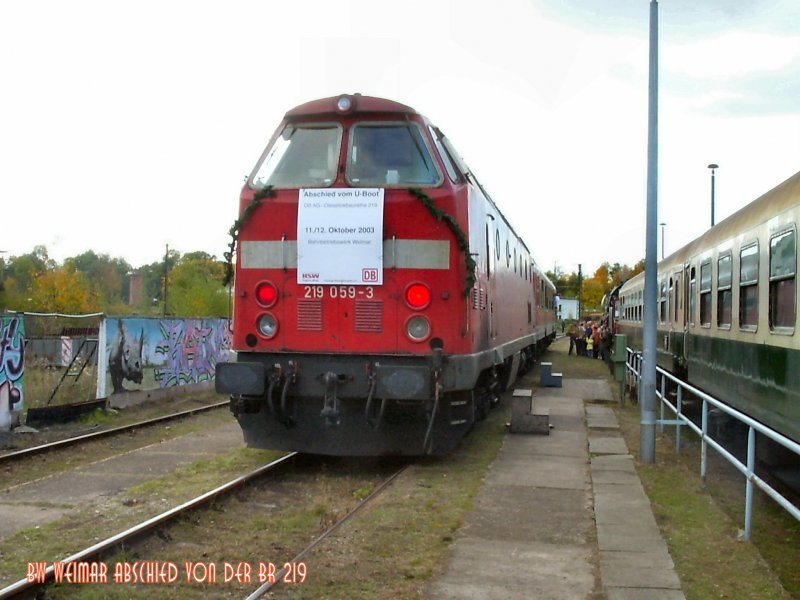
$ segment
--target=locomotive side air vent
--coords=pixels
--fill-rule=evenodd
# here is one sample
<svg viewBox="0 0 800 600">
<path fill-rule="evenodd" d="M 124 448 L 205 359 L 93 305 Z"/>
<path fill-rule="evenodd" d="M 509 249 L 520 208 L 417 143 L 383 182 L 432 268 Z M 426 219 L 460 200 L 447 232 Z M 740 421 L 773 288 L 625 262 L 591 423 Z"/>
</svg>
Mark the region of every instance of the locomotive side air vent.
<svg viewBox="0 0 800 600">
<path fill-rule="evenodd" d="M 297 327 L 298 331 L 323 331 L 323 312 L 321 300 L 309 300 L 301 299 L 297 301 Z"/>
<path fill-rule="evenodd" d="M 366 300 L 356 300 L 355 305 L 355 331 L 369 333 L 382 333 L 383 301 Z"/>
<path fill-rule="evenodd" d="M 487 296 L 485 288 L 480 288 L 472 287 L 472 302 L 474 310 L 485 310 L 487 305 Z"/>
</svg>

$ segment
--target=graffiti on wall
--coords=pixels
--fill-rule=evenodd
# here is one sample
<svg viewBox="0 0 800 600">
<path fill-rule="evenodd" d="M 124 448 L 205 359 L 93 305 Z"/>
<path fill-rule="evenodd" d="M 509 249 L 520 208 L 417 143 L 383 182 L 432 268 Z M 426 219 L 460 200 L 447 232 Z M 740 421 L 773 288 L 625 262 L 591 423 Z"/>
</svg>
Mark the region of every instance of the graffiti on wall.
<svg viewBox="0 0 800 600">
<path fill-rule="evenodd" d="M 0 427 L 8 427 L 13 419 L 12 413 L 21 413 L 24 402 L 24 390 L 23 386 L 24 366 L 25 332 L 24 321 L 21 316 L 2 316 L 0 320 Z"/>
<path fill-rule="evenodd" d="M 215 318 L 118 318 L 110 317 L 106 319 L 107 342 L 106 346 L 107 374 L 111 381 L 113 392 L 171 387 L 213 380 L 216 363 L 229 360 L 231 341 L 228 319 Z"/>
<path fill-rule="evenodd" d="M 231 339 L 227 320 L 219 319 L 185 319 L 183 320 L 161 320 L 161 330 L 164 338 L 156 347 L 156 352 L 166 358 L 166 365 L 162 368 L 156 369 L 155 377 L 161 384 L 161 388 L 213 380 L 217 362 L 228 361 Z"/>
<path fill-rule="evenodd" d="M 143 359 L 142 355 L 144 336 L 143 327 L 138 338 L 132 336 L 122 318 L 117 320 L 116 335 L 112 336 L 109 348 L 108 371 L 112 381 L 113 393 L 118 393 L 124 391 L 123 381 L 127 380 L 141 385 L 143 378 Z"/>
</svg>

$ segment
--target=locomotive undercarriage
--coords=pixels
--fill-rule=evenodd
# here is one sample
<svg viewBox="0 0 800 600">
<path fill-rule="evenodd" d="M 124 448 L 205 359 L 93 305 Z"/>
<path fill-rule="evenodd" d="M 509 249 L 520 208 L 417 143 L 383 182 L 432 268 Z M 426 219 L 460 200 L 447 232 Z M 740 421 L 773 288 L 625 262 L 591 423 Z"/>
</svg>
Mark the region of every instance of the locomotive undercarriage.
<svg viewBox="0 0 800 600">
<path fill-rule="evenodd" d="M 231 410 L 239 422 L 249 447 L 292 450 L 310 453 L 341 455 L 406 455 L 443 454 L 452 450 L 477 421 L 485 418 L 491 406 L 497 402 L 501 383 L 495 368 L 485 369 L 475 381 L 469 366 L 448 364 L 448 370 L 456 367 L 456 373 L 444 376 L 444 358 L 435 351 L 433 356 L 412 361 L 407 357 L 349 357 L 318 355 L 273 355 L 266 360 L 261 357 L 243 356 L 217 374 L 217 390 L 231 394 Z M 463 379 L 472 376 L 469 389 L 447 389 L 443 382 Z"/>
</svg>

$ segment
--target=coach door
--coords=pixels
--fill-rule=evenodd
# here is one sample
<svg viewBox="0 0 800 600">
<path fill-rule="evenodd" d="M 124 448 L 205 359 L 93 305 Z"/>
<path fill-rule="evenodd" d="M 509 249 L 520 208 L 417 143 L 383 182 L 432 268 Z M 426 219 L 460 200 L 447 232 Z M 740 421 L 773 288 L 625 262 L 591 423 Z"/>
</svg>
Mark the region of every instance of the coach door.
<svg viewBox="0 0 800 600">
<path fill-rule="evenodd" d="M 683 286 L 681 298 L 682 298 L 682 308 L 681 323 L 683 334 L 683 340 L 682 355 L 685 359 L 687 355 L 687 350 L 689 327 L 692 317 L 691 311 L 692 307 L 691 298 L 692 289 L 691 272 L 691 267 L 689 263 L 685 263 L 683 269 Z"/>
</svg>

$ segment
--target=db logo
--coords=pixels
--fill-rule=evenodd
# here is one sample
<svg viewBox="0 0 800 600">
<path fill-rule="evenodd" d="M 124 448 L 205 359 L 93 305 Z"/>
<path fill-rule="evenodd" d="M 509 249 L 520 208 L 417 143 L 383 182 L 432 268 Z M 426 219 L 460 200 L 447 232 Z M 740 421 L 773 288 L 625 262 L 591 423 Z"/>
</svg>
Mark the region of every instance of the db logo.
<svg viewBox="0 0 800 600">
<path fill-rule="evenodd" d="M 377 282 L 379 273 L 377 269 L 362 269 L 362 281 L 367 282 Z"/>
</svg>

